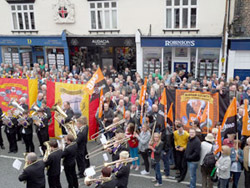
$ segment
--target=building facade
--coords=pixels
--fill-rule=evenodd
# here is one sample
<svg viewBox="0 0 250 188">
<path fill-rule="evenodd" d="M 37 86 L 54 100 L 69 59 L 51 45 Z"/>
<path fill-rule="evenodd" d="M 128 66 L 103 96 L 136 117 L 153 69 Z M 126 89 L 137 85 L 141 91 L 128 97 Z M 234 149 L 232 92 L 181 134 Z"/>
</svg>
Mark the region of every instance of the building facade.
<svg viewBox="0 0 250 188">
<path fill-rule="evenodd" d="M 226 0 L 162 0 L 158 1 L 152 0 L 58 0 L 2 0 L 0 4 L 0 21 L 1 25 L 0 36 L 0 62 L 11 63 L 32 63 L 42 61 L 50 65 L 55 64 L 59 67 L 63 64 L 69 66 L 75 65 L 89 67 L 94 62 L 102 67 L 112 65 L 122 72 L 126 67 L 139 72 L 142 76 L 146 76 L 158 69 L 163 73 L 181 70 L 192 73 L 197 78 L 209 77 L 213 74 L 219 75 L 226 70 L 221 62 L 222 52 L 222 39 Z"/>
</svg>

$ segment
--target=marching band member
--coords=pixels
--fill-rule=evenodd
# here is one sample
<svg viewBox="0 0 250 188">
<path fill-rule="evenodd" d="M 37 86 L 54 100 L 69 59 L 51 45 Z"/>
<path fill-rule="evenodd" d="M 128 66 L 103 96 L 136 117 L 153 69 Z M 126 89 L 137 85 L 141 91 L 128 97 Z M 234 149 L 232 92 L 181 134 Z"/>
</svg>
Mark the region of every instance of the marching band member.
<svg viewBox="0 0 250 188">
<path fill-rule="evenodd" d="M 66 103 L 65 101 L 63 105 L 64 109 L 65 114 L 66 112 L 67 118 L 65 118 L 64 122 L 61 122 L 62 124 L 67 123 L 71 121 L 73 116 L 74 116 L 74 113 L 70 106 L 70 104 L 67 100 Z M 67 133 L 67 132 L 63 126 L 61 126 L 62 128 L 62 132 L 65 136 Z"/>
<path fill-rule="evenodd" d="M 45 162 L 45 166 L 48 167 L 47 176 L 48 174 L 48 183 L 50 188 L 61 188 L 60 177 L 61 170 L 61 166 L 62 150 L 58 148 L 58 144 L 56 140 L 51 140 L 50 139 L 49 144 L 51 148 L 51 152 L 48 156 L 47 160 Z"/>
<path fill-rule="evenodd" d="M 43 100 L 42 103 L 41 109 L 45 110 L 44 111 L 44 121 L 43 121 L 46 126 L 47 131 L 48 133 L 48 128 L 51 122 L 51 111 L 49 107 L 48 108 L 46 100 Z M 48 136 L 47 134 L 48 138 L 47 140 L 49 140 L 49 133 Z"/>
<path fill-rule="evenodd" d="M 16 118 L 13 117 L 12 112 L 10 109 L 8 112 L 7 118 L 3 119 L 3 123 L 5 126 L 5 131 L 9 144 L 9 151 L 8 153 L 14 152 L 12 153 L 17 153 L 18 150 L 16 138 L 16 131 L 18 123 Z"/>
<path fill-rule="evenodd" d="M 26 98 L 25 97 L 21 97 L 19 101 L 20 106 L 25 110 L 28 110 L 29 108 L 27 104 L 26 103 Z"/>
<path fill-rule="evenodd" d="M 117 133 L 115 137 L 116 137 L 117 142 L 114 143 L 113 148 L 109 148 L 107 149 L 108 151 L 112 156 L 112 161 L 115 161 L 119 159 L 119 156 L 122 151 L 127 151 L 127 148 L 118 141 L 121 140 L 125 138 L 125 137 L 124 133 Z"/>
<path fill-rule="evenodd" d="M 108 103 L 104 103 L 104 109 L 102 117 L 102 120 L 105 125 L 105 127 L 106 127 L 112 124 L 114 117 L 114 113 L 112 109 L 110 109 Z M 111 131 L 109 131 L 106 136 L 108 136 L 109 140 L 110 139 L 114 136 L 114 133 Z"/>
<path fill-rule="evenodd" d="M 78 147 L 77 150 L 77 155 L 76 159 L 79 172 L 79 178 L 83 178 L 84 176 L 85 167 L 86 169 L 89 165 L 89 160 L 86 160 L 85 157 L 87 154 L 87 150 L 88 134 L 88 130 L 87 119 L 85 116 L 78 118 L 76 124 L 79 131 L 77 135 L 77 137 L 76 142 Z"/>
<path fill-rule="evenodd" d="M 112 173 L 112 168 L 108 167 L 104 167 L 101 172 L 102 174 L 100 178 L 103 180 L 101 182 L 97 182 L 96 188 L 115 188 L 117 184 L 117 183 L 116 179 L 113 179 L 111 175 Z"/>
<path fill-rule="evenodd" d="M 2 132 L 1 129 L 2 125 L 3 121 L 2 123 L 2 117 L 3 113 L 1 107 L 0 109 L 0 145 L 1 149 L 5 149 L 3 142 L 2 136 Z"/>
<path fill-rule="evenodd" d="M 64 168 L 65 173 L 68 184 L 68 188 L 78 188 L 78 181 L 76 173 L 76 168 L 75 170 L 76 163 L 75 163 L 77 152 L 77 145 L 75 141 L 74 143 L 74 137 L 70 134 L 68 134 L 68 135 L 63 138 L 65 138 L 66 146 L 64 150 L 62 155 Z"/>
<path fill-rule="evenodd" d="M 29 111 L 25 111 L 24 113 L 23 111 L 23 119 L 22 119 L 18 122 L 20 123 L 22 127 L 21 129 L 22 137 L 24 141 L 26 149 L 27 154 L 29 152 L 34 152 L 35 148 L 34 150 L 33 137 L 33 122 L 32 118 L 30 118 L 28 117 L 29 113 Z"/>
<path fill-rule="evenodd" d="M 48 122 L 44 114 L 44 110 L 42 109 L 40 109 L 37 111 L 38 115 L 39 121 L 35 121 L 35 120 L 33 121 L 36 126 L 36 130 L 40 145 L 44 155 L 46 148 L 46 146 L 44 146 L 44 142 L 48 141 L 49 140 L 48 129 Z"/>
<path fill-rule="evenodd" d="M 116 165 L 114 169 L 113 168 L 113 173 L 114 171 L 115 175 L 117 182 L 117 187 L 120 188 L 127 188 L 129 177 L 130 170 L 130 166 L 129 163 L 116 163 Z M 126 151 L 122 151 L 119 155 L 119 160 L 128 159 L 129 157 L 129 153 Z"/>
<path fill-rule="evenodd" d="M 29 188 L 45 188 L 45 176 L 44 171 L 45 165 L 43 161 L 42 160 L 38 160 L 36 154 L 32 152 L 32 153 L 27 154 L 26 158 L 28 165 L 23 171 L 23 172 L 19 177 L 19 181 L 26 181 L 27 183 L 26 187 Z"/>
</svg>

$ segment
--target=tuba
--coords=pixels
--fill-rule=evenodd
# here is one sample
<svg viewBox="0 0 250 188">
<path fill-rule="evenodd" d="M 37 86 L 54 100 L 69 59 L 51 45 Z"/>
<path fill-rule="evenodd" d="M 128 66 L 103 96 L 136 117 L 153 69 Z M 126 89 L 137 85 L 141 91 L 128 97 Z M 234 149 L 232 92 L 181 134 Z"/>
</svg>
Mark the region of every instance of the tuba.
<svg viewBox="0 0 250 188">
<path fill-rule="evenodd" d="M 42 144 L 45 145 L 47 149 L 46 149 L 43 159 L 43 161 L 47 161 L 48 157 L 49 156 L 51 152 L 51 148 L 49 144 L 49 141 L 47 141 Z"/>
<path fill-rule="evenodd" d="M 76 122 L 73 120 L 69 122 L 62 125 L 67 131 L 69 135 L 70 133 L 74 138 L 75 140 L 77 138 L 77 134 L 76 133 L 74 123 Z"/>
<path fill-rule="evenodd" d="M 8 105 L 9 106 L 11 106 L 17 109 L 19 113 L 19 115 L 23 113 L 25 111 L 22 106 L 17 103 L 15 99 L 11 99 L 11 100 Z"/>
<path fill-rule="evenodd" d="M 62 120 L 64 121 L 65 118 L 67 118 L 67 115 L 58 104 L 57 102 L 56 104 L 52 106 L 51 110 L 54 111 L 55 111 L 55 118 L 58 123 L 61 124 Z"/>
</svg>

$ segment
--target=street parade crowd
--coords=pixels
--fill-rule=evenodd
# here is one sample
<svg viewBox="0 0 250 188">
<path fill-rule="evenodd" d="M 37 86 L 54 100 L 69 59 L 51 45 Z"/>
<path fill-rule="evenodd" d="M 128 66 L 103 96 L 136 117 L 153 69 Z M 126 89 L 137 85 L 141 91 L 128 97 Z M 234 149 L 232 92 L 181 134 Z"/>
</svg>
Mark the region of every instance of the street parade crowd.
<svg viewBox="0 0 250 188">
<path fill-rule="evenodd" d="M 168 72 L 163 76 L 158 69 L 148 76 L 145 91 L 145 104 L 141 108 L 140 97 L 145 80 L 138 72 L 131 72 L 130 68 L 125 68 L 124 72 L 117 72 L 114 67 L 104 67 L 102 71 L 109 91 L 104 94 L 103 106 L 97 110 L 96 119 L 99 125 L 99 134 L 92 135 L 90 139 L 97 141 L 96 145 L 111 156 L 113 162 L 107 163 L 96 170 L 101 172 L 100 178 L 88 177 L 84 170 L 89 169 L 91 158 L 95 157 L 95 152 L 87 150 L 89 124 L 86 116 L 75 117 L 69 102 L 64 102 L 61 107 L 57 104 L 50 109 L 47 105 L 46 98 L 47 88 L 46 81 L 62 82 L 74 84 L 86 84 L 99 67 L 94 63 L 89 67 L 78 67 L 74 65 L 70 71 L 66 66 L 59 70 L 54 66 L 50 67 L 42 62 L 31 67 L 25 65 L 21 66 L 15 64 L 11 65 L 2 63 L 0 67 L 0 74 L 2 78 L 25 79 L 38 79 L 39 85 L 39 92 L 35 104 L 29 109 L 26 98 L 22 97 L 19 101 L 10 101 L 11 109 L 5 114 L 0 110 L 1 119 L 0 125 L 4 130 L 9 143 L 8 147 L 3 145 L 2 132 L 0 136 L 0 149 L 8 149 L 10 153 L 25 152 L 25 166 L 19 178 L 20 181 L 25 181 L 28 188 L 45 188 L 45 168 L 47 168 L 47 180 L 50 188 L 60 188 L 61 158 L 69 188 L 79 188 L 78 180 L 85 177 L 86 187 L 94 184 L 99 188 L 124 188 L 128 187 L 130 171 L 137 171 L 146 176 L 150 174 L 150 170 L 155 171 L 155 178 L 151 180 L 155 187 L 163 186 L 163 178 L 174 179 L 178 182 L 182 182 L 188 173 L 190 177 L 189 188 L 195 188 L 198 170 L 198 166 L 201 172 L 203 188 L 212 188 L 215 184 L 222 188 L 230 187 L 237 188 L 241 173 L 244 173 L 244 187 L 250 187 L 250 137 L 242 136 L 243 117 L 245 113 L 249 113 L 250 89 L 250 77 L 246 77 L 242 82 L 238 76 L 226 80 L 225 73 L 218 77 L 214 74 L 211 78 L 196 79 L 194 75 L 178 70 L 172 74 Z M 221 151 L 215 154 L 217 136 L 223 123 L 218 121 L 208 134 L 201 131 L 199 118 L 194 119 L 191 128 L 186 129 L 181 119 L 175 119 L 172 125 L 158 124 L 157 119 L 161 97 L 164 88 L 179 90 L 197 91 L 223 94 L 228 92 L 230 100 L 236 97 L 237 105 L 237 132 L 229 132 L 223 137 Z M 59 123 L 64 135 L 60 141 L 49 138 L 48 130 L 51 120 L 51 111 L 55 111 L 55 119 Z M 43 155 L 37 157 L 33 140 L 33 131 L 37 134 Z M 20 151 L 17 146 L 18 141 L 25 143 L 26 151 Z M 107 139 L 105 143 L 99 144 L 99 136 L 104 137 Z M 170 176 L 171 169 L 176 173 L 175 177 Z M 247 104 L 247 111 L 243 106 Z"/>
</svg>

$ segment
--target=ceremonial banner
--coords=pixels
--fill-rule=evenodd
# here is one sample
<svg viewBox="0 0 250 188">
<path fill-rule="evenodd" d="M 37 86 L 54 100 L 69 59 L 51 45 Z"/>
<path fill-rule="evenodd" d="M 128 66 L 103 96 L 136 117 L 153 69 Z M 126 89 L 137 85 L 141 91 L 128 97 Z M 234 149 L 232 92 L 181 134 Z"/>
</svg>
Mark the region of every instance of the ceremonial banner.
<svg viewBox="0 0 250 188">
<path fill-rule="evenodd" d="M 26 103 L 29 107 L 29 109 L 36 100 L 38 92 L 38 81 L 35 79 L 16 79 L 4 78 L 0 78 L 0 106 L 3 112 L 6 112 L 12 108 L 14 107 L 8 106 L 8 105 L 11 99 L 15 99 L 18 103 L 21 97 L 25 97 L 27 99 L 26 102 Z"/>
<path fill-rule="evenodd" d="M 176 90 L 175 105 L 175 118 L 181 120 L 185 128 L 187 129 L 191 128 L 192 124 L 192 122 L 196 119 L 200 119 L 203 115 L 203 113 L 209 113 L 207 114 L 209 118 L 206 118 L 204 122 L 200 125 L 200 127 L 203 133 L 206 133 L 212 129 L 218 121 L 219 119 L 219 100 L 218 93 L 212 94 L 208 92 L 204 93 L 205 92 L 194 91 L 180 90 Z M 208 107 L 209 111 L 205 110 L 207 105 L 209 105 Z"/>
<path fill-rule="evenodd" d="M 47 105 L 51 108 L 55 103 L 59 103 L 59 104 L 63 110 L 62 104 L 67 101 L 70 103 L 70 106 L 74 112 L 74 113 L 76 117 L 85 116 L 89 119 L 89 95 L 85 89 L 84 90 L 84 85 L 76 84 L 72 84 L 48 81 L 47 84 Z M 53 137 L 58 138 L 62 133 L 58 123 L 54 118 L 54 112 L 52 112 L 52 123 L 49 127 L 49 133 L 50 137 Z M 91 131 L 91 122 L 89 122 L 89 134 L 93 134 Z"/>
<path fill-rule="evenodd" d="M 221 133 L 223 139 L 227 134 L 228 133 L 236 133 L 237 131 L 236 120 L 237 122 L 237 102 L 235 96 L 228 108 L 225 114 L 222 124 Z"/>
<path fill-rule="evenodd" d="M 242 120 L 242 135 L 245 136 L 250 136 L 250 124 L 248 110 L 248 105 L 246 99 L 244 102 L 244 114 Z"/>
</svg>

